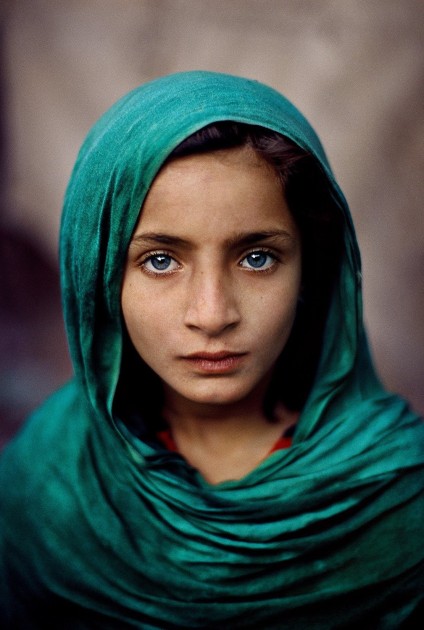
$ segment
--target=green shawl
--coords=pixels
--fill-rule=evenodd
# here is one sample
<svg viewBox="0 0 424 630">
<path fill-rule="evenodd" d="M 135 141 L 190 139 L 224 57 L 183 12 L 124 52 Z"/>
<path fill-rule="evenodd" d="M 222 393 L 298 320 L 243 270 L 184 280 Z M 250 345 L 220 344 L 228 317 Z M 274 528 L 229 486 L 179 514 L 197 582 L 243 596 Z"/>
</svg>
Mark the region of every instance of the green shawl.
<svg viewBox="0 0 424 630">
<path fill-rule="evenodd" d="M 403 401 L 385 392 L 373 371 L 362 320 L 360 259 L 350 215 L 316 134 L 296 108 L 277 92 L 257 82 L 210 72 L 190 72 L 164 77 L 133 90 L 110 109 L 90 131 L 78 157 L 66 195 L 61 234 L 61 268 L 65 319 L 76 377 L 38 409 L 3 453 L 0 465 L 0 626 L 6 628 L 227 628 L 304 629 L 412 627 L 424 598 L 424 426 Z M 187 136 L 211 122 L 231 120 L 264 126 L 286 135 L 316 156 L 327 175 L 330 189 L 345 218 L 345 251 L 340 280 L 332 300 L 316 382 L 305 405 L 291 449 L 276 452 L 242 480 L 211 486 L 180 457 L 123 431 L 111 410 L 121 366 L 123 328 L 120 310 L 120 286 L 126 250 L 148 187 L 168 154 Z M 140 388 L 141 402 L 150 394 Z"/>
</svg>

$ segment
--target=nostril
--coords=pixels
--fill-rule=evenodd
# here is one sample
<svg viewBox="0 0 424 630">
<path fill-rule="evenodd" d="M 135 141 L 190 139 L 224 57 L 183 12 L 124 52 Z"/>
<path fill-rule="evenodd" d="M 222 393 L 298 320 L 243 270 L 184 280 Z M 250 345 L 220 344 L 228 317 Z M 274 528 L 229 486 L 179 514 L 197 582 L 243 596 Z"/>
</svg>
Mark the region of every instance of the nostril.
<svg viewBox="0 0 424 630">
<path fill-rule="evenodd" d="M 196 298 L 189 301 L 185 317 L 185 323 L 188 327 L 197 329 L 209 334 L 218 334 L 227 329 L 235 327 L 240 320 L 240 315 L 234 299 L 220 293 L 207 297 L 198 294 Z"/>
</svg>

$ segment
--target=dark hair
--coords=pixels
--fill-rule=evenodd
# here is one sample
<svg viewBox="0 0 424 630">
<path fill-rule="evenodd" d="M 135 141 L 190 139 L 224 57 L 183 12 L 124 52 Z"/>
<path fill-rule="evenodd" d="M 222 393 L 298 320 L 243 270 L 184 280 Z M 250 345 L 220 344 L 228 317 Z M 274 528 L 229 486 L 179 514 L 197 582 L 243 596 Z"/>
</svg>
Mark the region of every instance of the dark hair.
<svg viewBox="0 0 424 630">
<path fill-rule="evenodd" d="M 324 330 L 334 285 L 339 272 L 343 247 L 343 215 L 333 199 L 327 179 L 320 165 L 313 155 L 301 148 L 285 136 L 262 127 L 227 121 L 223 121 L 206 126 L 183 141 L 169 156 L 166 163 L 185 156 L 241 147 L 250 147 L 273 167 L 281 181 L 283 194 L 301 235 L 302 245 L 302 289 L 294 325 L 288 341 L 278 361 L 265 404 L 267 414 L 271 419 L 277 400 L 281 401 L 291 410 L 300 410 L 304 405 L 314 380 L 321 352 Z M 146 373 L 143 377 L 152 387 L 156 387 L 156 401 L 143 401 L 143 409 L 152 420 L 158 413 L 157 402 L 160 395 L 155 375 Z M 138 357 L 133 356 L 132 361 L 140 362 Z M 129 354 L 136 352 L 132 349 Z"/>
</svg>

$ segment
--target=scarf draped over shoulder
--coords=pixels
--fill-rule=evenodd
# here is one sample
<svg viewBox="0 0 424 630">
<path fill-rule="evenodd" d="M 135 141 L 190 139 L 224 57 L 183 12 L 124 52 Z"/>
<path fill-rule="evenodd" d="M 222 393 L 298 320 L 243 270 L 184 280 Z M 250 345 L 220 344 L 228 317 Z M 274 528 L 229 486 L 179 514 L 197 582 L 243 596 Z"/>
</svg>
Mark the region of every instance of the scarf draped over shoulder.
<svg viewBox="0 0 424 630">
<path fill-rule="evenodd" d="M 31 416 L 18 436 L 6 448 L 0 461 L 0 618 L 3 627 L 36 628 L 70 628 L 117 628 L 176 629 L 187 628 L 313 629 L 350 628 L 395 629 L 410 626 L 424 598 L 424 426 L 402 400 L 384 390 L 374 373 L 363 327 L 360 258 L 350 214 L 316 134 L 298 110 L 278 92 L 255 81 L 222 74 L 195 71 L 163 77 L 133 90 L 106 112 L 89 133 L 81 149 L 66 193 L 61 231 L 61 275 L 65 318 L 75 377 Z M 341 273 L 330 307 L 318 372 L 289 449 L 276 451 L 245 478 L 211 486 L 178 454 L 126 432 L 112 413 L 121 366 L 123 343 L 120 291 L 126 251 L 148 189 L 165 159 L 181 141 L 207 124 L 225 120 L 259 125 L 284 134 L 316 157 L 327 177 L 329 189 L 344 218 L 345 247 Z M 140 405 L 150 395 L 140 384 Z"/>
</svg>

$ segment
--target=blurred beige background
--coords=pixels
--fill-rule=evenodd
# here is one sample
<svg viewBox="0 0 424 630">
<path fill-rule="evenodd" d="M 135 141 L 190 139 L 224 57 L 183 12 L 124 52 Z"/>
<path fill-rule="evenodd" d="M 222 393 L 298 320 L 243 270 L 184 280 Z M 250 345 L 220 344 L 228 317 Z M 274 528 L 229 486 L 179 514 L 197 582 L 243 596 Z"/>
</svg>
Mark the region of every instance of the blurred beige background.
<svg viewBox="0 0 424 630">
<path fill-rule="evenodd" d="M 351 207 L 363 256 L 366 322 L 379 373 L 388 387 L 406 396 L 415 408 L 424 414 L 424 270 L 423 85 L 423 50 L 424 2 L 416 0 L 3 0 L 0 10 L 2 41 L 2 113 L 1 234 L 0 263 L 2 267 L 0 318 L 2 340 L 0 346 L 0 415 L 4 435 L 14 432 L 26 413 L 70 374 L 58 302 L 56 256 L 58 227 L 64 190 L 79 146 L 92 123 L 121 95 L 142 82 L 170 72 L 197 68 L 228 72 L 258 79 L 280 90 L 298 106 L 316 128 Z"/>
</svg>

